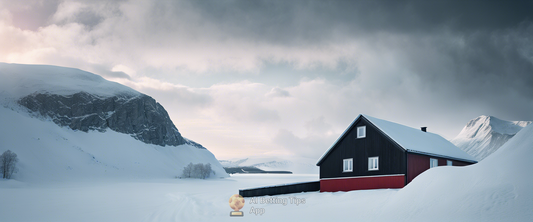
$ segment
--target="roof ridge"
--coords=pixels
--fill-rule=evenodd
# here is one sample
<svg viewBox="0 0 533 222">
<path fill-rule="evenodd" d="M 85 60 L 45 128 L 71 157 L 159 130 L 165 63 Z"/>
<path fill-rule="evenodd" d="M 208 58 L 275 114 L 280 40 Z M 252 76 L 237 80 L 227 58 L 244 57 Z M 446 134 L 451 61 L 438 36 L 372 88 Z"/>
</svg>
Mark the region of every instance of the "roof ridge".
<svg viewBox="0 0 533 222">
<path fill-rule="evenodd" d="M 421 130 L 397 123 L 377 118 L 364 114 L 359 114 L 326 152 L 322 155 L 317 163 L 318 166 L 323 160 L 329 154 L 339 141 L 345 137 L 347 133 L 360 118 L 363 117 L 383 134 L 400 147 L 407 152 L 419 153 L 423 153 L 427 155 L 441 156 L 464 161 L 476 161 L 474 158 L 438 134 L 429 132 L 425 132 Z"/>
</svg>

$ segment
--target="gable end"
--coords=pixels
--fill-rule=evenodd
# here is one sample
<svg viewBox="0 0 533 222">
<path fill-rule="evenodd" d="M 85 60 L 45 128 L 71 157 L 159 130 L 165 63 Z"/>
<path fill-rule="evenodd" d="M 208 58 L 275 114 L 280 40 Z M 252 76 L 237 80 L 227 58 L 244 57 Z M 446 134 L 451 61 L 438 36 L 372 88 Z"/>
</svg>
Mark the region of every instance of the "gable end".
<svg viewBox="0 0 533 222">
<path fill-rule="evenodd" d="M 320 166 L 323 162 L 330 154 L 334 149 L 336 149 L 338 144 L 353 130 L 357 130 L 356 127 L 361 121 L 363 118 L 365 122 L 365 123 L 369 125 L 374 129 L 377 131 L 385 138 L 390 142 L 396 146 L 394 146 L 402 151 L 406 151 L 406 149 L 404 148 L 399 144 L 391 138 L 378 127 L 367 118 L 364 115 L 360 114 L 349 126 L 334 143 L 322 156 L 319 160 L 316 165 Z"/>
</svg>

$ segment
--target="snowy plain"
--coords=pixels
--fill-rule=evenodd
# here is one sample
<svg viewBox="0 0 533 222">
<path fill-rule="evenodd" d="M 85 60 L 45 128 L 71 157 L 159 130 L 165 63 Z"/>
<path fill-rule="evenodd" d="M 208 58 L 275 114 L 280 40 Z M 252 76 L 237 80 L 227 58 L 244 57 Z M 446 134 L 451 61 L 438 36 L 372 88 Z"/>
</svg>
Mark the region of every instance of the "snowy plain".
<svg viewBox="0 0 533 222">
<path fill-rule="evenodd" d="M 304 199 L 305 203 L 296 204 L 264 203 L 251 204 L 251 198 L 245 198 L 244 217 L 240 218 L 230 217 L 229 197 L 238 192 L 238 189 L 296 182 L 318 180 L 318 174 L 271 175 L 234 175 L 230 177 L 204 180 L 196 179 L 180 179 L 162 178 L 140 179 L 109 178 L 95 180 L 39 183 L 35 182 L 22 182 L 15 180 L 0 180 L 0 194 L 2 198 L 0 213 L 2 221 L 332 221 L 344 219 L 363 221 L 530 221 L 533 217 L 533 178 L 531 160 L 533 156 L 533 125 L 525 128 L 495 153 L 477 164 L 465 167 L 455 167 L 443 166 L 428 170 L 403 189 L 391 189 L 325 193 L 316 192 L 281 195 L 274 197 L 289 200 L 293 198 Z M 263 213 L 257 215 L 251 212 L 253 206 L 254 212 Z"/>
</svg>

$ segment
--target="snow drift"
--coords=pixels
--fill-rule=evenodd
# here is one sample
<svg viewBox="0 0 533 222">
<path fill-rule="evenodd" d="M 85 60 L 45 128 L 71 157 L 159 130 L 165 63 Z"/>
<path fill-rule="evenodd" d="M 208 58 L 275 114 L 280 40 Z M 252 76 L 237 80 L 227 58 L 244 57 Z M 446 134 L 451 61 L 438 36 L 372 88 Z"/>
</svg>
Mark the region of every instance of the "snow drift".
<svg viewBox="0 0 533 222">
<path fill-rule="evenodd" d="M 394 221 L 426 221 L 430 218 L 439 221 L 530 221 L 533 216 L 533 188 L 533 179 L 531 158 L 533 158 L 533 124 L 523 129 L 499 149 L 479 163 L 465 167 L 449 167 L 445 166 L 433 168 L 420 175 L 412 182 L 396 194 L 383 208 L 381 212 L 395 212 L 389 215 L 380 215 L 376 218 Z"/>
</svg>

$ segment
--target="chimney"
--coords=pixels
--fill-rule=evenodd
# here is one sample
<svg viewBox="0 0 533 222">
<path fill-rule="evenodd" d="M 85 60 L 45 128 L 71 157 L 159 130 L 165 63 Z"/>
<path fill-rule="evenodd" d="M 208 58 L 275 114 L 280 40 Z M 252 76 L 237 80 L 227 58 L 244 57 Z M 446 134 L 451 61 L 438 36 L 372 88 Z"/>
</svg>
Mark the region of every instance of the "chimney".
<svg viewBox="0 0 533 222">
<path fill-rule="evenodd" d="M 426 132 L 427 132 L 427 127 L 421 127 L 421 131 Z"/>
</svg>

